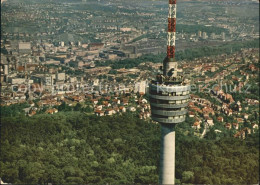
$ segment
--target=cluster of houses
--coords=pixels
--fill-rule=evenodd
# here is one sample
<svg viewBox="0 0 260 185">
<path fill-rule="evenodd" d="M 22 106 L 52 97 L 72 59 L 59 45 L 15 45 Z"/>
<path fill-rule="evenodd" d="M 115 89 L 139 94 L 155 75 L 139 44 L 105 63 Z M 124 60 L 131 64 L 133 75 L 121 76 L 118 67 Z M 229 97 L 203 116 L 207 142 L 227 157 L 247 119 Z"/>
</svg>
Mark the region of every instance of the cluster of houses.
<svg viewBox="0 0 260 185">
<path fill-rule="evenodd" d="M 258 63 L 259 59 L 259 49 L 244 49 L 240 52 L 234 53 L 228 56 L 225 54 L 217 56 L 211 57 L 205 57 L 193 60 L 192 62 L 186 61 L 181 64 L 181 68 L 187 73 L 193 76 L 193 82 L 201 82 L 207 84 L 212 82 L 214 83 L 221 80 L 221 81 L 230 83 L 231 84 L 236 81 L 240 84 L 233 89 L 232 90 L 238 91 L 241 87 L 245 85 L 249 78 L 256 77 L 259 70 L 256 64 Z M 240 76 L 233 75 L 230 80 L 225 79 L 225 77 L 230 75 L 230 74 L 235 72 L 241 68 L 245 67 L 249 65 L 248 70 L 250 71 L 240 70 Z M 245 76 L 246 81 L 241 80 Z M 251 73 L 248 72 L 251 71 Z"/>
<path fill-rule="evenodd" d="M 223 128 L 225 128 L 229 130 L 233 128 L 233 129 L 237 130 L 237 133 L 233 137 L 244 138 L 247 134 L 251 134 L 251 128 L 245 127 L 244 126 L 244 121 L 248 121 L 249 115 L 250 114 L 244 113 L 240 113 L 242 110 L 242 106 L 240 102 L 234 102 L 233 97 L 228 95 L 224 93 L 221 95 L 226 97 L 225 101 L 227 100 L 230 102 L 234 103 L 234 105 L 231 110 L 230 105 L 231 104 L 224 103 L 220 106 L 215 106 L 217 105 L 213 104 L 208 100 L 207 99 L 201 98 L 195 95 L 191 95 L 191 100 L 188 107 L 189 109 L 189 113 L 188 113 L 190 118 L 194 118 L 194 122 L 192 126 L 193 129 L 198 130 L 201 128 L 201 124 L 204 124 L 210 127 L 214 126 L 214 122 L 212 116 L 216 115 L 220 115 L 222 113 L 227 116 L 229 117 L 234 116 L 236 117 L 234 123 L 231 123 L 225 122 L 224 118 L 222 116 L 218 116 L 217 119 L 218 122 L 223 123 Z M 250 123 L 253 130 L 258 129 L 258 124 L 254 123 Z"/>
<path fill-rule="evenodd" d="M 119 113 L 124 113 L 128 111 L 133 112 L 137 112 L 140 119 L 146 119 L 150 118 L 151 113 L 150 112 L 150 106 L 147 100 L 143 97 L 144 93 L 133 94 L 123 95 L 125 94 L 117 95 L 98 95 L 79 93 L 77 94 L 71 93 L 52 95 L 51 93 L 45 92 L 41 97 L 39 101 L 36 102 L 29 99 L 28 103 L 30 107 L 24 109 L 26 115 L 31 116 L 35 115 L 45 107 L 47 108 L 45 112 L 47 114 L 53 114 L 58 113 L 57 107 L 64 103 L 71 107 L 75 107 L 78 103 L 82 105 L 82 107 L 86 107 L 86 104 L 90 106 L 96 116 L 110 116 Z"/>
<path fill-rule="evenodd" d="M 140 120 L 141 119 L 148 119 L 150 116 L 150 105 L 149 105 L 147 100 L 141 96 L 139 97 L 136 95 L 132 97 L 126 96 L 128 97 L 109 96 L 103 97 L 105 98 L 99 97 L 91 100 L 94 110 L 95 115 L 100 116 L 110 116 L 119 113 L 124 113 L 127 111 L 133 112 L 137 112 L 138 111 Z M 132 100 L 129 99 L 132 98 Z"/>
<path fill-rule="evenodd" d="M 212 117 L 211 119 L 211 115 L 215 115 L 215 112 L 213 108 L 214 107 L 212 103 L 209 100 L 201 98 L 195 95 L 191 95 L 191 100 L 189 103 L 189 117 L 196 119 L 192 127 L 192 128 L 196 129 L 200 129 L 201 127 L 202 121 L 203 119 L 204 123 L 209 125 L 210 126 L 214 126 L 214 123 Z M 200 108 L 201 107 L 203 108 Z M 199 117 L 201 118 L 198 118 Z"/>
</svg>

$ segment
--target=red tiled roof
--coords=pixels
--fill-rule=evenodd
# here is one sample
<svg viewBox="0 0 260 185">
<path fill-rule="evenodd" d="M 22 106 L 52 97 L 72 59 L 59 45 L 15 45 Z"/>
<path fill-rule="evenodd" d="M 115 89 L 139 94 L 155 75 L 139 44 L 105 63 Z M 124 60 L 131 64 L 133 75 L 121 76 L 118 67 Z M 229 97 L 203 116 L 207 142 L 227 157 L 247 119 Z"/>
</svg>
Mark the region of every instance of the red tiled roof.
<svg viewBox="0 0 260 185">
<path fill-rule="evenodd" d="M 104 113 L 104 112 L 98 109 L 97 110 L 96 108 L 95 113 Z"/>
<path fill-rule="evenodd" d="M 197 126 L 201 124 L 198 122 L 195 122 L 193 125 L 193 126 Z"/>
</svg>

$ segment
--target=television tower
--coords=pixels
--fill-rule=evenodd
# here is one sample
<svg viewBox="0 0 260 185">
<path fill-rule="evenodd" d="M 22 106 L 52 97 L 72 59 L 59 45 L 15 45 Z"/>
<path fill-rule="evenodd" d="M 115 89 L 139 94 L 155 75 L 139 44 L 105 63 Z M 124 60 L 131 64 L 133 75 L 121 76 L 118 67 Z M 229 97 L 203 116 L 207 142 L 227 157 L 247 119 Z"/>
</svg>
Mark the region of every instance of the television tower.
<svg viewBox="0 0 260 185">
<path fill-rule="evenodd" d="M 160 68 L 164 73 L 156 75 L 156 80 L 153 80 L 149 85 L 149 91 L 150 101 L 152 112 L 152 119 L 160 123 L 161 125 L 161 141 L 160 164 L 160 175 L 159 184 L 175 184 L 175 126 L 176 124 L 184 122 L 186 117 L 187 112 L 186 107 L 188 106 L 188 102 L 190 98 L 189 94 L 190 92 L 190 86 L 184 82 L 184 77 L 180 74 L 178 74 L 177 67 L 177 63 L 175 59 L 175 53 L 176 19 L 176 0 L 169 0 L 168 28 L 167 49 L 167 55 L 163 62 L 163 67 Z"/>
</svg>

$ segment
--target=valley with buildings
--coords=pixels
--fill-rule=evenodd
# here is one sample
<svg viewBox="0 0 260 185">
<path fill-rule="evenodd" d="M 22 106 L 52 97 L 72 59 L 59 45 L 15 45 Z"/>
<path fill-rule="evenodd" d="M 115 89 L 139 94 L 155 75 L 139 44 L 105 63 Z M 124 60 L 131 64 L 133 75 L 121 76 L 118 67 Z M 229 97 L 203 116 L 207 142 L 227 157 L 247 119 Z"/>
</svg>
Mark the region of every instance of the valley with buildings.
<svg viewBox="0 0 260 185">
<path fill-rule="evenodd" d="M 21 183 L 40 184 L 48 183 L 59 184 L 63 183 L 86 184 L 157 184 L 159 171 L 160 135 L 160 125 L 154 121 L 149 94 L 149 83 L 159 74 L 167 49 L 167 21 L 168 1 L 134 0 L 129 1 L 123 0 L 58 0 L 28 1 L 8 0 L 1 3 L 1 135 L 0 176 L 2 181 L 17 184 Z M 259 9 L 259 1 L 248 0 L 244 1 L 187 1 L 178 1 L 176 33 L 176 52 L 175 57 L 178 63 L 178 73 L 185 79 L 185 83 L 190 85 L 190 100 L 187 104 L 186 120 L 176 126 L 176 169 L 175 183 L 180 184 L 257 184 L 259 180 Z M 174 101 L 177 106 L 185 102 Z"/>
</svg>

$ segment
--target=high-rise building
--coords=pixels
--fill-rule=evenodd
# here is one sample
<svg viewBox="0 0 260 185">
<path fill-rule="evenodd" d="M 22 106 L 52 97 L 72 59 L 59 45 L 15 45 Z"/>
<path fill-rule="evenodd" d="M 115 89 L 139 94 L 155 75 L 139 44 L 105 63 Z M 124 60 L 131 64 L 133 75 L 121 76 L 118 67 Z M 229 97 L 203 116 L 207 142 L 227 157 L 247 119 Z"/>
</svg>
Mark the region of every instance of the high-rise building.
<svg viewBox="0 0 260 185">
<path fill-rule="evenodd" d="M 177 72 L 177 63 L 175 59 L 175 48 L 176 14 L 176 0 L 169 0 L 168 30 L 167 53 L 167 57 L 163 60 L 162 74 L 158 74 L 155 81 L 154 79 L 149 85 L 149 93 L 150 101 L 152 112 L 152 119 L 157 122 L 161 123 L 161 139 L 160 166 L 160 175 L 159 184 L 175 184 L 175 125 L 184 122 L 186 117 L 187 112 L 186 108 L 188 104 L 189 98 L 190 86 L 184 82 L 183 76 Z"/>
<path fill-rule="evenodd" d="M 8 65 L 4 65 L 4 75 L 8 75 L 9 71 L 9 69 Z"/>
<path fill-rule="evenodd" d="M 202 39 L 207 39 L 208 37 L 206 32 L 203 32 L 202 35 Z"/>
<path fill-rule="evenodd" d="M 44 84 L 48 86 L 52 86 L 53 84 L 53 77 L 51 76 L 45 76 L 44 80 Z"/>
<path fill-rule="evenodd" d="M 146 85 L 147 85 L 146 81 L 140 81 L 142 82 L 137 82 L 135 85 L 134 93 L 135 92 L 136 93 L 141 93 L 145 94 L 146 92 Z"/>
<path fill-rule="evenodd" d="M 216 37 L 215 33 L 211 33 L 211 37 L 210 35 L 211 39 L 215 40 L 213 39 L 216 39 Z"/>
<path fill-rule="evenodd" d="M 202 37 L 202 32 L 200 31 L 198 31 L 198 37 Z"/>
<path fill-rule="evenodd" d="M 225 41 L 225 32 L 222 32 L 221 35 L 222 40 Z"/>
<path fill-rule="evenodd" d="M 60 46 L 63 47 L 65 46 L 65 44 L 62 40 L 62 42 L 60 42 Z"/>
</svg>

